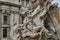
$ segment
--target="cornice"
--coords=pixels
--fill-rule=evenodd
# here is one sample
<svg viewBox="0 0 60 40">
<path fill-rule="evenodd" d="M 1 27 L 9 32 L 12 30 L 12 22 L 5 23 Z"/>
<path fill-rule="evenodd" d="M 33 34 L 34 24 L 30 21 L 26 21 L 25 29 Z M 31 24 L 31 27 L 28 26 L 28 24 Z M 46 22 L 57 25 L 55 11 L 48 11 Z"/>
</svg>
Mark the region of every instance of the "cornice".
<svg viewBox="0 0 60 40">
<path fill-rule="evenodd" d="M 1 6 L 2 5 L 6 5 L 16 7 L 21 7 L 21 4 L 17 4 L 8 2 L 0 1 Z"/>
<path fill-rule="evenodd" d="M 15 11 L 3 9 L 1 9 L 1 13 L 4 14 L 12 14 L 10 13 L 17 14 L 15 13 L 20 14 L 20 12 L 19 11 Z"/>
</svg>

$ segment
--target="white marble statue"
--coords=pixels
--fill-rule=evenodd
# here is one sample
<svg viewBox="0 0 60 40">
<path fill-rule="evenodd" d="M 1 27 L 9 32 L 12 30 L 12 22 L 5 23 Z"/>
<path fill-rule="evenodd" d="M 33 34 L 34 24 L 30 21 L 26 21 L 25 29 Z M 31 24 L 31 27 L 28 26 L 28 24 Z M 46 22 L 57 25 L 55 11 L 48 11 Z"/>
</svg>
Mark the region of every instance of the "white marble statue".
<svg viewBox="0 0 60 40">
<path fill-rule="evenodd" d="M 26 37 L 30 37 L 30 38 L 36 38 L 36 40 L 41 40 L 41 36 L 43 31 L 45 34 L 47 34 L 47 35 L 51 36 L 52 34 L 49 33 L 49 30 L 48 30 L 44 27 L 44 19 L 41 19 L 41 17 L 43 17 L 49 9 L 50 6 L 49 4 L 47 4 L 47 7 L 45 3 L 44 7 L 40 7 L 41 5 L 38 5 L 35 10 L 32 12 L 30 10 L 26 10 L 26 13 L 28 11 L 27 16 L 24 18 L 23 25 L 20 25 L 19 27 L 15 26 L 13 30 L 14 30 L 14 33 L 18 33 L 16 34 L 16 40 L 25 40 L 24 38 L 26 38 Z M 18 29 L 20 30 L 20 32 L 18 32 Z M 27 38 L 27 40 L 30 40 Z M 37 37 L 39 38 L 37 39 Z M 46 2 L 47 3 L 47 2 Z M 20 28 L 20 29 L 19 28 Z M 21 32 L 21 33 L 20 32 Z M 20 33 L 20 34 L 19 33 Z"/>
</svg>

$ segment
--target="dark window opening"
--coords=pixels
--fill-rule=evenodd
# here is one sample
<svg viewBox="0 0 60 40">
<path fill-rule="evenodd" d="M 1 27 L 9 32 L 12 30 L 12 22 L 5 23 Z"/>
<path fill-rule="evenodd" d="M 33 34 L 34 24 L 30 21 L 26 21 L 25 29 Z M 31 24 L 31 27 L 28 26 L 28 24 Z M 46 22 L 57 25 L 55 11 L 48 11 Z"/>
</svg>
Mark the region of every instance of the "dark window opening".
<svg viewBox="0 0 60 40">
<path fill-rule="evenodd" d="M 29 3 L 29 0 L 26 0 L 26 5 L 30 4 Z"/>
<path fill-rule="evenodd" d="M 4 23 L 7 23 L 7 16 L 3 16 L 4 18 Z"/>
<path fill-rule="evenodd" d="M 7 28 L 4 28 L 3 31 L 3 37 L 7 37 Z"/>
<path fill-rule="evenodd" d="M 22 5 L 24 5 L 24 0 L 22 0 Z"/>
<path fill-rule="evenodd" d="M 25 0 L 21 0 L 23 1 Z"/>
<path fill-rule="evenodd" d="M 19 1 L 20 3 L 20 0 Z"/>
<path fill-rule="evenodd" d="M 26 0 L 26 2 L 29 2 L 29 0 Z"/>
</svg>

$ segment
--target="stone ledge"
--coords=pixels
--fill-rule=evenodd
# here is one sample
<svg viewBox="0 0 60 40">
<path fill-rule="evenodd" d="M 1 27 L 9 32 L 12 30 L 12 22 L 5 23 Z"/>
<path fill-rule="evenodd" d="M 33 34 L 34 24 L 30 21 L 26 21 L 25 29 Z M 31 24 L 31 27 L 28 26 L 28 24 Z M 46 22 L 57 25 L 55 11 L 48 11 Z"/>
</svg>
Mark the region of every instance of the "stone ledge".
<svg viewBox="0 0 60 40">
<path fill-rule="evenodd" d="M 0 1 L 0 2 L 1 5 L 5 5 L 17 7 L 21 7 L 21 4 L 10 3 L 8 2 Z"/>
</svg>

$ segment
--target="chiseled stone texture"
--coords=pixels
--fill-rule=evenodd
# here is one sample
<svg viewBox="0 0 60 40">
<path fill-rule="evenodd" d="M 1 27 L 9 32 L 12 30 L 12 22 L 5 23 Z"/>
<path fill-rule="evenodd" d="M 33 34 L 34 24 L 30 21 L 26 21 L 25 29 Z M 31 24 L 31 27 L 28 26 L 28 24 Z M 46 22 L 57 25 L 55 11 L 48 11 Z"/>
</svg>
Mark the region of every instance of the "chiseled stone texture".
<svg viewBox="0 0 60 40">
<path fill-rule="evenodd" d="M 51 12 L 55 9 L 53 9 L 54 7 L 57 8 L 59 8 L 52 5 L 51 6 L 51 2 L 47 0 L 43 1 L 45 0 L 29 0 L 29 2 L 26 1 L 28 0 L 20 0 L 20 3 L 19 0 L 1 0 L 0 1 L 4 1 L 2 2 L 6 3 L 2 5 L 1 3 L 0 7 L 1 11 L 0 9 L 0 40 L 55 40 L 53 39 L 57 40 L 59 38 L 56 36 L 60 36 L 56 34 L 55 35 L 56 30 L 57 29 L 55 29 L 57 24 L 56 19 L 54 15 L 55 15 L 55 12 L 53 16 L 52 13 L 54 12 Z M 3 35 L 4 31 L 3 33 L 3 29 L 7 28 L 5 29 L 7 29 L 7 37 L 4 38 Z M 4 16 L 8 16 L 7 17 L 6 21 L 7 19 L 7 23 L 4 23 Z M 43 3 L 43 7 L 42 4 L 40 4 L 40 2 Z M 7 3 L 12 3 L 10 4 L 6 4 Z M 58 26 L 57 30 L 59 28 Z M 14 5 L 11 5 L 12 4 Z"/>
</svg>

